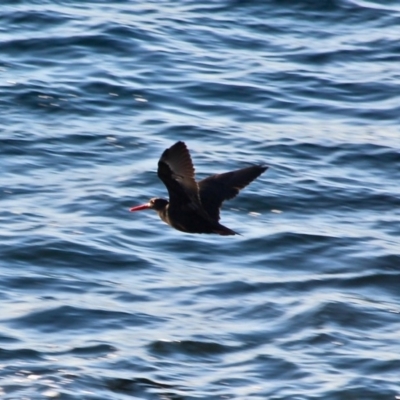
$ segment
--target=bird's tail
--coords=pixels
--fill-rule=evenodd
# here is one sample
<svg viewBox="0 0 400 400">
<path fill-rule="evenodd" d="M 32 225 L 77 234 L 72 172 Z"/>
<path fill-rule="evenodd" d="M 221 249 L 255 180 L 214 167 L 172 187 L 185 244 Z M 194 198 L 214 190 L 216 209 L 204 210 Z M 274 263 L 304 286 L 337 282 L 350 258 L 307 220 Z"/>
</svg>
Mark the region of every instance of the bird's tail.
<svg viewBox="0 0 400 400">
<path fill-rule="evenodd" d="M 224 226 L 220 224 L 219 224 L 213 232 L 214 233 L 225 236 L 234 235 L 240 235 L 239 233 L 232 230 L 231 229 Z"/>
</svg>

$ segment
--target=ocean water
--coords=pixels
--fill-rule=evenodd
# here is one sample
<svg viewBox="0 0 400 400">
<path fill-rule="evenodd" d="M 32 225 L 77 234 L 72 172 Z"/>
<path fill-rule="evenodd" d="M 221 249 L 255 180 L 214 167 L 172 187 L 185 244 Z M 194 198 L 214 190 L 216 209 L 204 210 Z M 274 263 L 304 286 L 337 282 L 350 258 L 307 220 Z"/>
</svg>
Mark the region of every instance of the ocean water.
<svg viewBox="0 0 400 400">
<path fill-rule="evenodd" d="M 400 400 L 400 6 L 398 1 L 335 0 L 167 1 L 89 1 L 3 0 L 0 10 L 0 173 L 0 395 L 1 399 L 180 400 L 249 399 Z M 154 212 L 129 213 L 129 207 L 167 193 L 156 173 L 158 159 L 163 150 L 179 140 L 185 141 L 192 154 L 198 178 L 258 163 L 266 163 L 271 168 L 223 207 L 221 223 L 242 234 L 232 237 L 187 234 L 170 229 Z"/>
</svg>

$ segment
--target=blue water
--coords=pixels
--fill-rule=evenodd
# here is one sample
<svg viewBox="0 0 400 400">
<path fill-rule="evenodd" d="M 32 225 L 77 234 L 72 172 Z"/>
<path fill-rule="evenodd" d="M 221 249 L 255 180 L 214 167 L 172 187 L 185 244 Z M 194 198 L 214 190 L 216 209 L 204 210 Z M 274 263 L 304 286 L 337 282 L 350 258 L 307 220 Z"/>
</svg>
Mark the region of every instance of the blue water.
<svg viewBox="0 0 400 400">
<path fill-rule="evenodd" d="M 8 1 L 3 1 L 0 10 L 0 129 L 0 303 L 0 398 L 5 399 L 160 399 L 253 399 L 395 400 L 400 398 L 400 10 L 398 1 L 331 0 L 175 1 Z M 128 213 L 130 207 L 167 193 L 155 170 L 161 151 L 182 139 L 190 149 L 198 178 L 262 162 L 271 168 L 233 200 L 224 204 L 221 223 L 242 234 L 234 237 L 183 234 L 170 228 L 153 212 Z"/>
</svg>

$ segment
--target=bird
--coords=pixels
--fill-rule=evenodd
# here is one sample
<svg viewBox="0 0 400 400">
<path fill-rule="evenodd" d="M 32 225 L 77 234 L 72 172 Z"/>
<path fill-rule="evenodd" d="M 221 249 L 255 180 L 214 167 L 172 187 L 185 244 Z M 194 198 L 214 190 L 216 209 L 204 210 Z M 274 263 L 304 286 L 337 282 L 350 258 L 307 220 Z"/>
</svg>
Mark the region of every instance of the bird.
<svg viewBox="0 0 400 400">
<path fill-rule="evenodd" d="M 158 176 L 166 187 L 169 195 L 169 200 L 162 198 L 152 198 L 146 203 L 129 209 L 133 212 L 148 209 L 152 209 L 156 211 L 161 219 L 175 229 L 188 233 L 228 235 L 238 235 L 239 233 L 219 223 L 220 217 L 220 208 L 223 202 L 233 198 L 245 187 L 269 168 L 265 165 L 255 165 L 225 173 L 211 175 L 197 182 L 195 178 L 195 171 L 189 151 L 184 141 L 178 141 L 163 152 L 158 162 Z"/>
</svg>

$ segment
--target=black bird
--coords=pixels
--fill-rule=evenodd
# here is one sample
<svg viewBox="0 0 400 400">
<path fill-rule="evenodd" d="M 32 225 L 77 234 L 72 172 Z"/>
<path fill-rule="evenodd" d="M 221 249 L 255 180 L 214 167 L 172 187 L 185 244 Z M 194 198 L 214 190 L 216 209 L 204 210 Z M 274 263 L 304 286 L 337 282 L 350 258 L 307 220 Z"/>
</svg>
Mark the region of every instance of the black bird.
<svg viewBox="0 0 400 400">
<path fill-rule="evenodd" d="M 169 194 L 169 201 L 162 198 L 152 198 L 148 203 L 131 208 L 130 211 L 137 211 L 150 208 L 155 210 L 163 221 L 178 230 L 189 233 L 201 233 L 225 235 L 234 235 L 238 233 L 220 224 L 219 209 L 224 201 L 235 197 L 241 190 L 269 168 L 263 165 L 257 165 L 221 174 L 212 175 L 198 182 L 195 181 L 195 172 L 189 152 L 184 142 L 180 141 L 164 151 L 158 163 L 158 175 L 165 185 Z"/>
</svg>

